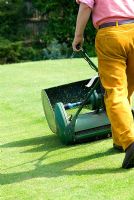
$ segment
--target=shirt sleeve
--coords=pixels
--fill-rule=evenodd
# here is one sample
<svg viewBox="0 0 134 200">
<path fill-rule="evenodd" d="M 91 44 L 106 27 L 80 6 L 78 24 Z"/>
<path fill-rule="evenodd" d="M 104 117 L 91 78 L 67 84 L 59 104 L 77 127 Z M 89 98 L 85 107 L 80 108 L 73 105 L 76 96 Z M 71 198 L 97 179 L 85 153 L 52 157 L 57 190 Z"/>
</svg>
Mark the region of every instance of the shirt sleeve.
<svg viewBox="0 0 134 200">
<path fill-rule="evenodd" d="M 77 0 L 75 1 L 79 4 L 80 3 L 84 3 L 88 5 L 91 9 L 93 9 L 95 1 L 94 3 L 94 0 Z"/>
</svg>

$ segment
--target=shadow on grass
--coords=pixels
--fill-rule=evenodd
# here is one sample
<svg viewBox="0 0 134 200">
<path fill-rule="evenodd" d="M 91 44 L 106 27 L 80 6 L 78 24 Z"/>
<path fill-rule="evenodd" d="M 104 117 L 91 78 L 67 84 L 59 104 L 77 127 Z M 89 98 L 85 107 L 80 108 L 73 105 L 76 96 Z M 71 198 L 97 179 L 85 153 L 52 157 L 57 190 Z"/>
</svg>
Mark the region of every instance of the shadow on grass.
<svg viewBox="0 0 134 200">
<path fill-rule="evenodd" d="M 26 152 L 24 153 L 28 152 L 27 153 L 33 152 L 48 151 L 60 149 L 60 148 L 64 147 L 61 143 L 58 137 L 57 136 L 53 134 L 54 135 L 50 135 L 39 137 L 27 139 L 16 141 L 9 143 L 5 143 L 7 144 L 0 145 L 0 148 L 10 148 L 19 147 L 32 146 L 32 149 L 31 150 L 27 150 L 22 153 Z M 34 144 L 37 147 L 33 148 Z"/>
<path fill-rule="evenodd" d="M 119 173 L 124 173 L 124 170 L 120 168 L 102 168 L 90 169 L 90 162 L 89 165 L 89 169 L 85 170 L 69 170 L 69 168 L 86 161 L 90 161 L 90 160 L 98 158 L 112 155 L 116 153 L 118 153 L 112 149 L 109 149 L 105 152 L 96 153 L 94 154 L 77 158 L 73 158 L 55 162 L 54 163 L 46 164 L 42 164 L 42 160 L 44 163 L 44 159 L 46 155 L 46 153 L 38 159 L 37 159 L 33 161 L 33 165 L 34 169 L 32 170 L 21 172 L 12 173 L 4 174 L 0 174 L 0 184 L 2 185 L 15 183 L 31 179 L 35 178 L 39 178 L 44 177 L 51 178 L 63 176 L 67 176 L 78 175 L 76 176 L 87 175 L 106 174 L 114 173 L 112 174 Z M 7 145 L 3 147 L 12 147 L 16 145 L 19 146 L 23 145 L 20 140 L 20 142 L 14 143 L 14 145 L 10 143 L 11 144 L 5 144 Z M 31 142 L 32 144 L 35 142 L 34 138 Z M 40 143 L 42 143 L 40 140 L 41 138 L 37 141 Z M 27 143 L 26 141 L 25 145 Z M 49 150 L 51 149 L 49 148 L 48 148 Z"/>
<path fill-rule="evenodd" d="M 98 139 L 96 139 L 82 140 L 82 142 L 79 142 L 75 144 L 69 145 L 63 145 L 60 140 L 58 136 L 55 134 L 51 134 L 53 135 L 48 135 L 34 138 L 30 138 L 22 140 L 12 142 L 3 144 L 4 145 L 0 145 L 0 148 L 11 148 L 22 147 L 26 147 L 31 146 L 31 149 L 29 149 L 21 152 L 24 153 L 30 153 L 46 151 L 52 151 L 57 150 L 63 148 L 68 150 L 70 148 L 75 147 L 75 150 L 77 145 L 78 149 L 80 145 L 84 146 L 85 145 L 88 143 L 89 144 L 95 142 L 95 143 L 98 142 L 102 141 L 102 139 L 110 139 L 106 137 Z"/>
<path fill-rule="evenodd" d="M 114 169 L 108 168 L 101 168 L 85 170 L 79 170 L 71 171 L 63 170 L 63 167 L 60 167 L 63 165 L 64 167 L 64 163 L 58 163 L 56 166 L 56 162 L 55 164 L 49 165 L 44 165 L 39 168 L 37 168 L 34 170 L 22 172 L 16 173 L 4 174 L 0 174 L 0 184 L 3 185 L 15 183 L 36 178 L 44 178 L 42 177 L 51 178 L 63 176 L 76 176 L 87 175 L 108 174 L 113 173 L 111 174 L 123 173 L 125 172 L 124 169 L 118 168 L 112 168 Z M 69 162 L 68 159 L 67 161 Z"/>
</svg>

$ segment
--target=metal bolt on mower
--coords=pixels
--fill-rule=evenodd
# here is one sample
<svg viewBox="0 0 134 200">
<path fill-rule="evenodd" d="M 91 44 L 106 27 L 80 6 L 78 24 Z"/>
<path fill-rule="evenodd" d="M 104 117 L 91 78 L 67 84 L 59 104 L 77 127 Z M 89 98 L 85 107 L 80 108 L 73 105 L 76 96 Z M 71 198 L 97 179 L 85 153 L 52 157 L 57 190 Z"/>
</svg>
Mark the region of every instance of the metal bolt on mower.
<svg viewBox="0 0 134 200">
<path fill-rule="evenodd" d="M 41 93 L 44 112 L 49 126 L 52 131 L 57 134 L 57 135 L 64 144 L 72 144 L 98 138 L 103 138 L 111 135 L 111 126 L 105 110 L 104 99 L 104 90 L 101 85 L 98 75 L 89 79 L 84 80 L 54 87 L 50 88 L 43 89 Z M 81 48 L 80 52 L 83 57 L 96 72 L 98 72 L 98 69 L 94 63 L 90 59 L 86 52 Z"/>
</svg>

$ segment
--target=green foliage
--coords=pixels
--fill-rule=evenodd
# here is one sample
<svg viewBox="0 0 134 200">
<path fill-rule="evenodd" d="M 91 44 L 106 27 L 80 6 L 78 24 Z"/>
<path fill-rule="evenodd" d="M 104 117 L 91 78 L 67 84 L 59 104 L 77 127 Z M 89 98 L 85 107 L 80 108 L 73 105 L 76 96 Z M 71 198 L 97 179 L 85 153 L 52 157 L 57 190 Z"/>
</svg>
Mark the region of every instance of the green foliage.
<svg viewBox="0 0 134 200">
<path fill-rule="evenodd" d="M 75 30 L 75 26 L 78 9 L 78 5 L 74 1 L 66 0 L 31 0 L 33 1 L 27 0 L 0 0 L 0 37 L 2 37 L 5 44 L 0 46 L 0 55 L 1 63 L 6 62 L 18 62 L 24 60 L 29 60 L 50 59 L 57 58 L 70 57 L 72 50 L 72 43 L 74 35 Z M 85 41 L 84 46 L 91 56 L 95 56 L 94 45 L 94 40 L 96 32 L 90 20 L 85 32 Z M 30 40 L 43 41 L 43 45 L 26 47 L 20 46 L 17 41 L 24 41 Z M 27 27 L 29 17 L 31 18 L 33 17 L 39 20 L 36 24 L 36 33 L 31 29 Z M 29 27 L 35 26 L 34 22 L 29 22 L 34 24 Z M 44 24 L 39 25 L 42 20 Z M 30 7 L 26 6 L 29 2 Z M 30 43 L 33 45 L 33 42 Z"/>
<path fill-rule="evenodd" d="M 0 38 L 0 64 L 9 63 L 13 63 L 25 61 L 30 61 L 30 60 L 34 61 L 35 60 L 39 60 L 43 59 L 43 56 L 40 49 L 34 48 L 34 44 L 32 42 L 32 46 L 28 46 L 23 42 L 12 42 L 6 39 Z"/>
<path fill-rule="evenodd" d="M 63 58 L 68 57 L 68 49 L 66 43 L 61 44 L 59 43 L 58 42 L 55 38 L 47 47 L 48 48 L 44 48 L 43 51 L 43 59 L 58 59 L 56 58 L 60 59 Z"/>
<path fill-rule="evenodd" d="M 0 40 L 0 62 L 1 64 L 6 63 L 18 62 L 19 53 L 18 53 L 20 46 L 20 44 L 13 43 L 5 39 L 5 40 L 3 39 L 4 40 Z M 0 38 L 1 39 L 3 38 Z"/>
<path fill-rule="evenodd" d="M 35 50 L 31 47 L 29 47 L 25 48 L 27 47 L 22 47 L 19 52 L 20 54 L 20 58 L 22 61 L 29 60 L 34 60 L 34 58 L 36 55 L 36 50 Z"/>
<path fill-rule="evenodd" d="M 0 35 L 7 39 L 11 40 L 12 41 L 20 40 L 24 38 L 24 25 L 25 13 L 24 4 L 23 0 L 9 0 L 7 1 L 1 1 L 0 4 Z"/>
</svg>

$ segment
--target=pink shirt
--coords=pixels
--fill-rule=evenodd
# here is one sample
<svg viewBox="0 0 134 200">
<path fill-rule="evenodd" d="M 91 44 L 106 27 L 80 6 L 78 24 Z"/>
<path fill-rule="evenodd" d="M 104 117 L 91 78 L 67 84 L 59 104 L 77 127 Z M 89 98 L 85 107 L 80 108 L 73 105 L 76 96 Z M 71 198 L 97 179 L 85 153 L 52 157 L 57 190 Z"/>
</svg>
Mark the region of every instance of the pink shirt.
<svg viewBox="0 0 134 200">
<path fill-rule="evenodd" d="M 81 3 L 80 2 L 87 4 L 92 10 L 92 15 L 93 23 L 96 28 L 100 25 L 104 23 L 111 22 L 115 21 L 120 20 L 134 19 L 134 0 L 76 0 L 77 3 Z"/>
</svg>

